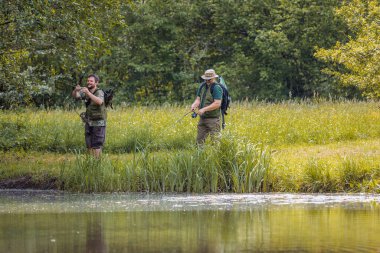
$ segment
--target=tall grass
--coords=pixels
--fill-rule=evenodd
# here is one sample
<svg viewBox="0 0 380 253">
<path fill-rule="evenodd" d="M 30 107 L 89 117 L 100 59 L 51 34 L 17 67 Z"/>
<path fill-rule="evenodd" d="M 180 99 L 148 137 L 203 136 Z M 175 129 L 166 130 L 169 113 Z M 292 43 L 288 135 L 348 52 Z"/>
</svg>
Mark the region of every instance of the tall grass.
<svg viewBox="0 0 380 253">
<path fill-rule="evenodd" d="M 361 139 L 380 138 L 380 112 L 375 102 L 327 102 L 319 103 L 299 102 L 286 102 L 278 104 L 258 103 L 235 103 L 226 118 L 228 131 L 253 143 L 262 143 L 273 147 L 300 144 L 314 145 Z M 162 107 L 136 107 L 113 110 L 109 110 L 105 151 L 113 153 L 131 152 L 147 145 L 156 150 L 181 150 L 190 148 L 195 141 L 197 119 L 193 119 L 189 116 L 176 123 L 189 109 L 185 107 L 175 106 L 164 106 Z M 84 150 L 84 133 L 83 126 L 76 112 L 59 110 L 47 111 L 36 111 L 29 110 L 22 112 L 13 112 L 5 111 L 0 114 L 0 127 L 3 133 L 0 137 L 0 149 L 4 151 L 18 149 L 40 151 L 67 152 L 73 150 Z"/>
<path fill-rule="evenodd" d="M 61 168 L 61 172 L 59 178 L 59 186 L 63 189 L 70 189 L 75 191 L 88 192 L 115 191 L 121 190 L 119 176 L 116 171 L 110 160 L 105 157 L 99 160 L 89 155 L 82 155 L 78 152 L 77 157 L 73 163 L 69 162 L 64 163 Z"/>
<path fill-rule="evenodd" d="M 63 164 L 60 179 L 64 189 L 74 191 L 94 192 L 99 191 L 118 191 L 177 192 L 252 192 L 265 191 L 267 187 L 267 175 L 270 170 L 270 155 L 266 150 L 250 143 L 242 142 L 236 138 L 228 135 L 212 142 L 207 142 L 204 146 L 183 152 L 166 153 L 168 152 L 153 153 L 147 148 L 133 154 L 130 160 L 122 163 L 111 161 L 106 155 L 98 160 L 90 156 L 78 154 L 74 162 Z"/>
<path fill-rule="evenodd" d="M 50 111 L 39 111 L 27 110 L 18 112 L 4 111 L 0 114 L 0 177 L 5 178 L 20 175 L 17 171 L 29 162 L 21 157 L 8 154 L 24 154 L 34 159 L 33 170 L 37 171 L 36 175 L 50 174 L 59 177 L 59 187 L 66 190 L 92 192 L 97 191 L 222 192 L 290 191 L 295 192 L 380 192 L 380 158 L 378 149 L 380 134 L 380 111 L 376 102 L 354 102 L 350 101 L 313 103 L 307 101 L 293 102 L 275 104 L 254 102 L 250 103 L 234 103 L 226 119 L 227 125 L 220 138 L 214 143 L 208 143 L 202 148 L 197 148 L 195 144 L 197 118 L 193 119 L 189 116 L 179 120 L 189 109 L 181 106 L 143 107 L 122 108 L 108 111 L 108 122 L 105 148 L 102 159 L 97 160 L 85 154 L 83 125 L 75 111 L 54 110 Z M 22 169 L 22 174 L 27 174 L 29 169 Z M 60 156 L 65 162 L 54 160 Z M 72 158 L 65 159 L 70 153 Z M 51 155 L 54 159 L 45 159 Z M 59 172 L 50 172 L 59 168 Z"/>
<path fill-rule="evenodd" d="M 244 103 L 236 105 L 236 109 L 231 114 L 231 118 L 228 118 L 229 127 L 231 131 L 247 138 L 253 142 L 261 142 L 268 145 L 275 146 L 283 146 L 297 144 L 325 144 L 340 141 L 346 141 L 359 139 L 380 138 L 380 113 L 377 102 L 355 102 L 351 101 L 335 102 L 327 102 L 316 103 L 305 101 L 300 103 L 292 102 L 286 102 L 278 104 L 258 103 Z"/>
<path fill-rule="evenodd" d="M 375 158 L 366 156 L 362 157 L 351 157 L 341 156 L 343 157 L 327 158 L 311 158 L 306 161 L 304 165 L 300 165 L 295 170 L 285 165 L 278 167 L 274 164 L 268 180 L 271 191 L 306 192 L 318 193 L 325 192 L 369 192 L 380 193 L 380 161 L 379 157 Z"/>
</svg>

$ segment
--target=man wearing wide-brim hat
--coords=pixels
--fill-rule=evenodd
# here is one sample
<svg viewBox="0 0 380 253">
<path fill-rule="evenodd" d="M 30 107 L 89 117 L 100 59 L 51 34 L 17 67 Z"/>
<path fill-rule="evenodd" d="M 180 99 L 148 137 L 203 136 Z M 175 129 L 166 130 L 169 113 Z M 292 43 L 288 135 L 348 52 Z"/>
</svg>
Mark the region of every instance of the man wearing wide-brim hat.
<svg viewBox="0 0 380 253">
<path fill-rule="evenodd" d="M 200 119 L 198 125 L 197 144 L 203 144 L 209 135 L 213 136 L 221 130 L 220 121 L 221 112 L 220 110 L 223 92 L 222 88 L 220 86 L 216 81 L 218 76 L 214 69 L 209 69 L 205 71 L 204 75 L 201 76 L 204 81 L 199 87 L 197 91 L 196 98 L 191 106 L 191 110 L 194 111 L 198 108 L 198 115 L 200 115 Z"/>
</svg>

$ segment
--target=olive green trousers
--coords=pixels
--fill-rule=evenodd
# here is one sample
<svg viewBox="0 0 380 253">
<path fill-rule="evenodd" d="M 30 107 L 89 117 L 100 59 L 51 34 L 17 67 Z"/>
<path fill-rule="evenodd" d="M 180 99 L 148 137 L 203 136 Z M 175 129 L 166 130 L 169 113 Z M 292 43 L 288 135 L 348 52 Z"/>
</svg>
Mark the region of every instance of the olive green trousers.
<svg viewBox="0 0 380 253">
<path fill-rule="evenodd" d="M 197 144 L 203 144 L 208 136 L 212 137 L 213 136 L 221 131 L 220 118 L 200 118 L 197 128 L 198 129 L 197 136 Z"/>
</svg>

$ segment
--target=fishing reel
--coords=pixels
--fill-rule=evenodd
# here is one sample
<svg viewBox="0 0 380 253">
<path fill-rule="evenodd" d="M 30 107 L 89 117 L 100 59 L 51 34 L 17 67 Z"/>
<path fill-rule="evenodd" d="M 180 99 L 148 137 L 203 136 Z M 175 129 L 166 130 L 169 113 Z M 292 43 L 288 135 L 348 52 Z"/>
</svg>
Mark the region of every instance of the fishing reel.
<svg viewBox="0 0 380 253">
<path fill-rule="evenodd" d="M 191 116 L 192 118 L 196 118 L 198 114 L 195 112 L 193 112 Z"/>
</svg>

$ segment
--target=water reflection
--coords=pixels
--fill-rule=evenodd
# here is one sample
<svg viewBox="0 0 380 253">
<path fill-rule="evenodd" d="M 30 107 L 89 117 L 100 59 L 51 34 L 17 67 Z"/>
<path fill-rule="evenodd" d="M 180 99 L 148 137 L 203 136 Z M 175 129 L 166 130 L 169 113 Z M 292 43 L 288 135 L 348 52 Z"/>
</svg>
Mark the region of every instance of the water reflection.
<svg viewBox="0 0 380 253">
<path fill-rule="evenodd" d="M 0 221 L 0 252 L 280 252 L 380 252 L 380 242 L 378 238 L 380 231 L 380 209 L 377 195 L 354 195 L 350 202 L 350 196 L 340 196 L 346 201 L 338 201 L 339 196 L 325 196 L 326 203 L 316 201 L 307 195 L 304 201 L 300 201 L 302 196 L 294 195 L 295 203 L 280 201 L 277 195 L 258 196 L 226 195 L 198 197 L 192 196 L 136 195 L 135 197 L 109 194 L 97 195 L 66 196 L 42 193 L 46 195 L 40 198 L 35 194 L 13 195 L 8 192 L 5 196 L 0 194 Z M 19 211 L 13 212 L 4 212 L 5 207 Z M 55 204 L 64 209 L 57 211 Z M 324 195 L 320 195 L 315 198 L 320 199 Z M 285 199 L 292 199 L 288 195 Z M 128 209 L 128 205 L 135 206 Z"/>
<path fill-rule="evenodd" d="M 86 234 L 86 241 L 85 252 L 90 253 L 98 253 L 107 252 L 103 234 L 103 223 L 101 214 L 97 213 L 91 213 L 87 215 Z"/>
</svg>

